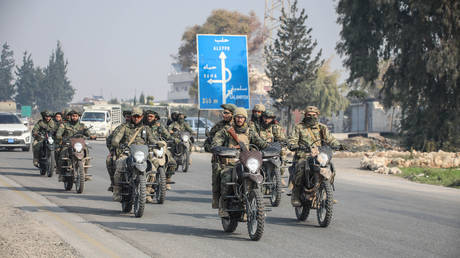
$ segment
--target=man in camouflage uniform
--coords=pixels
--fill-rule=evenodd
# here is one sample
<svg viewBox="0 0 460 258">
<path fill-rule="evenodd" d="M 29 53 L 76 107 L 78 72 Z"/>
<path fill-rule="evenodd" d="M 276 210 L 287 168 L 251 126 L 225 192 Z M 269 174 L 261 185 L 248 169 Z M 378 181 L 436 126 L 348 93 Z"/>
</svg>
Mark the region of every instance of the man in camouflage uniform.
<svg viewBox="0 0 460 258">
<path fill-rule="evenodd" d="M 185 115 L 181 113 L 177 113 L 176 119 L 173 118 L 173 122 L 168 126 L 169 133 L 172 134 L 179 132 L 186 131 L 192 134 L 193 132 L 193 131 L 190 126 L 185 120 Z"/>
<path fill-rule="evenodd" d="M 152 134 L 156 140 L 160 140 L 164 141 L 173 140 L 167 129 L 161 125 L 160 120 L 158 113 L 151 110 L 146 110 L 144 113 L 144 125 L 148 126 L 151 130 Z M 167 190 L 171 190 L 172 175 L 174 175 L 177 165 L 176 161 L 175 161 L 171 152 L 166 147 L 165 154 L 168 161 L 166 168 L 166 186 Z M 153 192 L 153 189 L 150 185 L 148 191 Z M 147 199 L 151 203 L 151 198 L 149 195 Z M 149 178 L 149 180 L 153 180 L 155 178 Z"/>
<path fill-rule="evenodd" d="M 77 111 L 73 110 L 67 113 L 70 117 L 70 121 L 67 122 L 60 125 L 56 133 L 56 140 L 60 143 L 78 133 L 83 135 L 89 138 L 90 134 L 88 128 L 84 124 L 80 123 L 79 118 L 80 120 L 80 115 Z M 68 146 L 62 144 L 61 149 L 59 153 L 58 166 L 57 170 L 59 174 L 59 182 L 63 181 L 63 178 L 61 168 L 64 163 L 61 157 L 67 157 L 68 153 Z"/>
<path fill-rule="evenodd" d="M 55 124 L 53 120 L 52 121 L 51 113 L 46 110 L 41 112 L 42 119 L 37 122 L 34 127 L 32 131 L 32 134 L 34 138 L 33 145 L 32 144 L 33 152 L 33 166 L 38 167 L 40 155 L 40 151 L 42 147 L 42 144 L 44 139 L 42 134 L 49 132 L 53 134 L 54 134 L 56 127 L 55 129 Z"/>
<path fill-rule="evenodd" d="M 56 112 L 54 115 L 54 120 L 56 128 L 56 132 L 58 128 L 59 128 L 60 124 L 64 123 L 64 122 L 62 118 L 62 113 L 60 112 Z"/>
<path fill-rule="evenodd" d="M 148 127 L 144 126 L 142 122 L 143 118 L 143 111 L 139 108 L 133 108 L 132 113 L 131 119 L 130 123 L 126 123 L 122 125 L 120 129 L 117 133 L 113 135 L 112 142 L 113 148 L 116 148 L 117 155 L 116 168 L 114 175 L 113 198 L 114 201 L 121 201 L 121 196 L 120 192 L 121 188 L 120 183 L 122 181 L 121 174 L 121 169 L 123 169 L 123 164 L 125 164 L 127 157 L 120 148 L 120 145 L 136 144 L 137 145 L 148 145 L 157 143 Z"/>
<path fill-rule="evenodd" d="M 230 134 L 229 130 L 234 130 L 238 140 L 246 145 L 253 144 L 262 149 L 267 147 L 268 143 L 266 141 L 259 137 L 257 133 L 250 129 L 246 121 L 248 117 L 247 112 L 244 108 L 236 108 L 234 114 L 234 124 L 229 128 L 224 128 L 217 132 L 213 138 L 212 147 L 223 146 L 233 148 L 239 148 L 239 144 Z M 233 160 L 221 160 L 222 163 L 218 164 L 218 169 L 221 183 L 220 187 L 219 210 L 219 216 L 224 217 L 229 217 L 229 213 L 223 210 L 226 205 L 224 197 L 228 194 L 227 183 L 231 181 L 231 171 L 235 164 Z"/>
<path fill-rule="evenodd" d="M 116 155 L 115 148 L 112 147 L 112 141 L 113 135 L 117 133 L 121 128 L 123 124 L 119 124 L 113 131 L 106 139 L 106 145 L 109 151 L 109 153 L 106 159 L 106 166 L 110 179 L 111 183 L 107 190 L 109 191 L 113 191 L 114 180 L 115 166 L 115 161 Z M 125 123 L 129 123 L 131 118 L 131 112 L 132 111 L 126 110 L 122 112 L 125 119 Z"/>
<path fill-rule="evenodd" d="M 222 115 L 223 119 L 214 125 L 208 133 L 207 138 L 204 144 L 205 151 L 210 152 L 211 148 L 212 141 L 216 133 L 224 128 L 228 129 L 232 126 L 233 122 L 233 114 L 236 108 L 235 104 L 222 104 L 221 106 L 223 109 Z M 211 161 L 212 165 L 212 208 L 217 209 L 219 200 L 220 188 L 218 165 L 217 157 L 214 154 Z"/>
<path fill-rule="evenodd" d="M 320 113 L 319 109 L 314 106 L 308 106 L 305 110 L 304 114 L 305 114 L 304 118 L 301 123 L 296 125 L 288 141 L 288 147 L 291 151 L 295 151 L 293 162 L 293 166 L 295 166 L 294 185 L 291 198 L 291 202 L 294 207 L 301 206 L 300 197 L 302 187 L 304 180 L 304 176 L 303 169 L 309 169 L 308 162 L 308 158 L 312 156 L 311 149 L 309 148 L 314 142 L 314 146 L 318 147 L 326 144 L 335 147 L 341 146 L 328 130 L 327 126 L 318 122 L 318 117 Z M 302 166 L 308 166 L 305 168 Z"/>
<path fill-rule="evenodd" d="M 262 104 L 255 104 L 253 110 L 252 109 L 251 121 L 248 123 L 251 129 L 258 133 L 259 133 L 261 124 L 263 123 L 262 118 L 262 114 L 266 109 L 264 105 Z"/>
</svg>

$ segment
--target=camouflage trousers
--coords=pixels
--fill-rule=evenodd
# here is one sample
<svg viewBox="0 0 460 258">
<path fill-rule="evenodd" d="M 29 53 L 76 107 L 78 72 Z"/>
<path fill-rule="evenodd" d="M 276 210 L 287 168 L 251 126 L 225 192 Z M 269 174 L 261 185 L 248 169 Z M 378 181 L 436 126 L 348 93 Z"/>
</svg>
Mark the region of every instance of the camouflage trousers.
<svg viewBox="0 0 460 258">
<path fill-rule="evenodd" d="M 115 156 L 113 152 L 112 152 L 110 153 L 109 153 L 106 159 L 106 164 L 107 172 L 108 172 L 112 187 L 114 183 L 115 164 Z"/>
<path fill-rule="evenodd" d="M 35 160 L 39 160 L 40 156 L 40 152 L 42 147 L 42 143 L 43 141 L 35 139 L 34 140 L 32 144 L 33 156 L 34 161 Z"/>
<path fill-rule="evenodd" d="M 295 169 L 295 173 L 293 177 L 293 183 L 296 187 L 298 186 L 302 186 L 305 180 L 305 170 L 309 170 L 310 168 L 306 159 L 301 159 L 297 161 L 296 160 Z"/>
</svg>

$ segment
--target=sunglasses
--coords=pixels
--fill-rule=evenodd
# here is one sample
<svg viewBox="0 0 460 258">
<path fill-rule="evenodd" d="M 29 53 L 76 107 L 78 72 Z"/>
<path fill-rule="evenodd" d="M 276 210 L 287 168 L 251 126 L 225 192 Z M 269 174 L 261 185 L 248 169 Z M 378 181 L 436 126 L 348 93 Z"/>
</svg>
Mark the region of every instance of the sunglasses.
<svg viewBox="0 0 460 258">
<path fill-rule="evenodd" d="M 222 114 L 227 115 L 232 113 L 228 111 L 223 111 Z"/>
</svg>

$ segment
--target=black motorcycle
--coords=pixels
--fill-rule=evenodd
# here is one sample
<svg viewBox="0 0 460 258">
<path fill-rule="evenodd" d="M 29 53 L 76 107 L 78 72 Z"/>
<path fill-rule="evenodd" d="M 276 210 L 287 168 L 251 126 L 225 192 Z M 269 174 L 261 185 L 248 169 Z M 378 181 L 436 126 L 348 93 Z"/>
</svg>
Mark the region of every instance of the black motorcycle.
<svg viewBox="0 0 460 258">
<path fill-rule="evenodd" d="M 122 198 L 121 202 L 122 206 L 122 211 L 128 213 L 134 208 L 134 213 L 135 217 L 141 217 L 143 216 L 146 200 L 146 171 L 151 170 L 151 164 L 148 158 L 149 156 L 148 146 L 144 145 L 133 145 L 122 147 L 128 156 L 125 160 L 117 161 L 117 168 L 122 165 L 121 174 L 122 181 L 120 182 L 121 186 L 121 192 Z"/>
<path fill-rule="evenodd" d="M 318 147 L 311 147 L 315 145 L 313 144 L 307 148 L 311 150 L 312 156 L 307 159 L 303 164 L 298 164 L 303 168 L 304 180 L 301 191 L 300 200 L 302 205 L 299 207 L 295 207 L 296 218 L 301 221 L 305 221 L 309 215 L 310 209 L 316 209 L 318 222 L 321 227 L 327 227 L 331 222 L 333 215 L 333 210 L 334 198 L 333 198 L 335 171 L 334 165 L 331 161 L 333 155 L 333 151 L 331 147 L 326 145 Z"/>
<path fill-rule="evenodd" d="M 85 185 L 85 181 L 87 181 L 91 175 L 87 173 L 88 168 L 92 166 L 88 165 L 90 159 L 88 147 L 85 141 L 85 137 L 82 132 L 78 132 L 72 136 L 64 141 L 64 144 L 67 145 L 67 153 L 65 153 L 61 159 L 63 162 L 63 166 L 61 166 L 61 173 L 63 177 L 64 188 L 66 191 L 70 191 L 75 183 L 75 189 L 77 193 L 82 193 L 84 189 Z"/>
<path fill-rule="evenodd" d="M 41 175 L 45 175 L 45 173 L 48 177 L 52 177 L 54 173 L 56 168 L 55 155 L 55 150 L 56 146 L 55 145 L 53 136 L 53 132 L 49 131 L 45 131 L 47 132 L 42 132 L 40 135 L 43 140 L 42 141 L 40 153 L 39 164 L 40 173 Z"/>
<path fill-rule="evenodd" d="M 261 239 L 264 230 L 265 214 L 265 209 L 263 201 L 263 197 L 261 191 L 261 185 L 263 181 L 263 176 L 261 175 L 262 157 L 262 152 L 257 150 L 249 151 L 243 146 L 240 151 L 234 148 L 220 147 L 213 148 L 213 152 L 217 155 L 219 159 L 233 159 L 237 163 L 231 170 L 231 182 L 227 183 L 229 191 L 228 195 L 223 197 L 226 204 L 225 211 L 229 213 L 229 217 L 222 217 L 221 220 L 223 228 L 225 232 L 234 232 L 238 226 L 238 222 L 247 222 L 248 233 L 251 240 L 257 241 Z"/>
<path fill-rule="evenodd" d="M 179 165 L 183 166 L 182 167 L 182 172 L 187 172 L 189 168 L 190 164 L 190 155 L 192 143 L 194 142 L 194 139 L 189 132 L 184 131 L 182 132 L 177 132 L 175 133 L 177 137 L 181 140 L 178 143 L 174 143 L 176 142 L 171 143 L 173 156 L 177 164 L 176 171 Z"/>
<path fill-rule="evenodd" d="M 281 175 L 280 171 L 281 163 L 280 155 L 281 149 L 281 144 L 277 142 L 271 144 L 268 148 L 262 150 L 262 155 L 263 161 L 261 171 L 261 173 L 264 179 L 261 189 L 263 194 L 265 198 L 269 198 L 270 202 L 273 207 L 278 207 L 281 201 Z"/>
</svg>

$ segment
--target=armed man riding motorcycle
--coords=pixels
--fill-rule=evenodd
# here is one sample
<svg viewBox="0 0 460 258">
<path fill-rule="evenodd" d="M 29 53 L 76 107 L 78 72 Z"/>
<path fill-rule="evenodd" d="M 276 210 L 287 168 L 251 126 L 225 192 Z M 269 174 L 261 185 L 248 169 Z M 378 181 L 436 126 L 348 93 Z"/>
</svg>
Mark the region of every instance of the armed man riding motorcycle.
<svg viewBox="0 0 460 258">
<path fill-rule="evenodd" d="M 182 166 L 182 171 L 187 172 L 189 167 L 191 164 L 191 159 L 190 155 L 191 149 L 191 145 L 194 143 L 194 139 L 192 135 L 193 131 L 190 126 L 185 120 L 186 116 L 182 113 L 178 112 L 173 112 L 175 113 L 171 114 L 172 122 L 168 127 L 169 132 L 174 140 L 173 144 L 171 146 L 171 153 L 173 153 L 175 159 L 177 164 Z"/>
<path fill-rule="evenodd" d="M 117 133 L 113 135 L 112 142 L 113 148 L 116 148 L 116 158 L 117 156 L 116 165 L 116 169 L 114 175 L 113 198 L 114 201 L 121 201 L 122 198 L 120 190 L 121 190 L 121 183 L 122 179 L 121 171 L 123 166 L 126 162 L 127 156 L 123 151 L 123 147 L 128 147 L 132 144 L 139 145 L 143 145 L 156 144 L 157 142 L 152 135 L 151 130 L 142 123 L 143 117 L 143 111 L 139 108 L 133 108 L 132 113 L 131 119 L 130 123 L 126 123 L 122 125 L 120 129 Z"/>
<path fill-rule="evenodd" d="M 106 166 L 109 176 L 111 183 L 107 190 L 109 191 L 113 191 L 114 179 L 115 168 L 116 150 L 112 145 L 112 141 L 113 135 L 117 133 L 121 128 L 123 124 L 119 124 L 113 131 L 106 139 L 106 145 L 109 151 L 109 153 L 106 159 Z M 131 112 L 130 110 L 126 110 L 122 112 L 125 119 L 125 123 L 124 124 L 130 123 L 131 117 Z"/>
<path fill-rule="evenodd" d="M 262 114 L 266 109 L 264 105 L 262 104 L 255 104 L 253 109 L 252 111 L 251 120 L 248 124 L 251 129 L 258 133 L 259 133 L 260 129 L 261 126 L 263 122 L 262 118 Z"/>
<path fill-rule="evenodd" d="M 240 148 L 239 142 L 244 143 L 248 148 L 251 143 L 262 149 L 267 147 L 268 143 L 257 135 L 258 134 L 249 127 L 247 123 L 247 111 L 243 108 L 236 108 L 234 112 L 234 123 L 228 128 L 224 128 L 217 132 L 213 138 L 212 144 L 212 148 L 222 146 L 232 148 Z M 229 216 L 228 212 L 224 210 L 226 200 L 223 198 L 228 194 L 227 183 L 231 181 L 231 171 L 236 163 L 230 159 L 221 159 L 217 165 L 216 169 L 219 177 L 217 180 L 220 181 L 219 212 L 219 216 L 223 217 L 227 217 Z M 236 139 L 231 135 L 233 134 L 236 138 Z"/>
<path fill-rule="evenodd" d="M 79 118 L 80 120 L 80 114 L 74 110 L 69 111 L 66 116 L 70 116 L 70 120 L 67 122 L 60 125 L 56 133 L 56 138 L 59 143 L 61 143 L 58 162 L 57 167 L 58 165 L 57 173 L 59 173 L 59 182 L 63 181 L 63 177 L 61 173 L 61 167 L 63 163 L 62 157 L 66 157 L 68 154 L 68 146 L 62 144 L 64 140 L 69 138 L 76 134 L 81 134 L 89 138 L 90 134 L 88 128 L 84 124 L 80 123 Z M 90 178 L 86 178 L 87 181 Z"/>
<path fill-rule="evenodd" d="M 336 140 L 328 130 L 327 126 L 318 122 L 318 117 L 320 113 L 319 109 L 314 106 L 308 106 L 304 112 L 304 118 L 301 123 L 296 125 L 293 132 L 290 137 L 288 143 L 288 147 L 291 151 L 295 151 L 292 168 L 294 169 L 293 181 L 294 185 L 291 198 L 291 202 L 294 207 L 298 207 L 302 205 L 300 199 L 301 190 L 304 179 L 303 169 L 310 170 L 309 166 L 304 168 L 302 164 L 308 164 L 307 159 L 313 155 L 311 147 L 309 146 L 318 147 L 326 144 L 332 147 L 339 148 L 341 147 L 340 143 Z"/>
<path fill-rule="evenodd" d="M 162 140 L 164 141 L 173 140 L 173 138 L 165 127 L 161 125 L 160 120 L 158 113 L 151 110 L 146 110 L 144 113 L 144 125 L 148 126 L 151 130 L 152 134 L 156 140 Z M 166 189 L 169 190 L 171 189 L 170 183 L 172 182 L 172 174 L 173 176 L 177 166 L 176 162 L 173 157 L 172 153 L 166 148 L 165 154 L 168 161 L 166 175 Z M 152 186 L 147 186 L 147 192 L 152 194 Z M 146 201 L 151 202 L 152 201 L 152 197 L 148 196 Z M 154 178 L 149 178 L 149 183 Z"/>
<path fill-rule="evenodd" d="M 54 133 L 56 129 L 55 127 L 55 123 L 52 119 L 52 114 L 48 111 L 46 110 L 41 112 L 42 119 L 37 122 L 34 127 L 32 131 L 32 134 L 34 138 L 33 145 L 32 144 L 33 152 L 33 165 L 38 168 L 39 164 L 40 150 L 41 149 L 44 138 L 42 134 L 48 132 Z"/>
<path fill-rule="evenodd" d="M 206 152 L 211 152 L 211 148 L 212 142 L 214 137 L 217 132 L 223 129 L 228 129 L 232 126 L 233 122 L 233 114 L 236 108 L 235 104 L 222 104 L 221 106 L 223 109 L 222 115 L 223 119 L 214 125 L 211 129 L 207 134 L 207 138 L 204 144 L 204 148 Z M 219 173 L 218 166 L 218 162 L 217 158 L 214 154 L 211 161 L 212 165 L 212 208 L 217 210 L 219 201 L 220 189 Z"/>
</svg>

